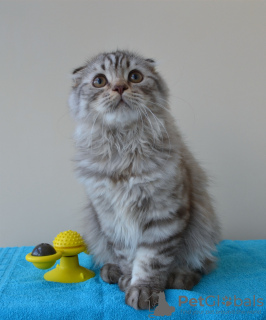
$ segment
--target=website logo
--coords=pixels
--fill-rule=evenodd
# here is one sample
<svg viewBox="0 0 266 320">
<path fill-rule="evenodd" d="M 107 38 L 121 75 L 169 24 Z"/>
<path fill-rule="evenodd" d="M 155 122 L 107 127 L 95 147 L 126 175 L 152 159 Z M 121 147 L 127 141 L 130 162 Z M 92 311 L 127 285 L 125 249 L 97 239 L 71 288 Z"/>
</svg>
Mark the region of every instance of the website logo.
<svg viewBox="0 0 266 320">
<path fill-rule="evenodd" d="M 187 314 L 228 314 L 228 312 L 231 314 L 251 314 L 249 313 L 258 314 L 262 313 L 260 308 L 255 310 L 247 308 L 246 310 L 236 308 L 241 306 L 248 307 L 262 307 L 264 303 L 262 298 L 257 298 L 254 294 L 252 298 L 240 298 L 235 295 L 231 297 L 229 296 L 216 296 L 210 295 L 206 297 L 190 298 L 190 299 L 186 296 L 179 296 L 178 303 L 180 313 Z M 168 304 L 165 298 L 165 293 L 160 291 L 159 295 L 158 304 L 152 313 L 148 314 L 149 318 L 154 318 L 158 316 L 171 316 L 175 311 L 175 307 Z M 214 307 L 216 308 L 205 309 L 200 310 L 200 308 L 194 309 L 189 307 L 207 307 Z M 229 307 L 231 306 L 236 307 L 232 310 L 231 308 L 221 309 L 216 309 L 222 306 Z M 149 311 L 152 312 L 152 311 L 149 307 Z M 186 307 L 188 308 L 181 308 Z"/>
<path fill-rule="evenodd" d="M 149 318 L 154 318 L 154 316 L 169 316 L 175 311 L 175 307 L 169 305 L 166 300 L 165 297 L 165 293 L 163 292 L 161 292 L 157 295 L 159 295 L 158 306 L 155 308 L 154 313 L 150 314 L 149 313 Z M 151 311 L 150 309 L 149 307 L 149 311 Z"/>
<path fill-rule="evenodd" d="M 190 298 L 189 300 L 187 296 L 179 296 L 179 299 L 178 304 L 180 307 L 186 305 L 188 305 L 194 307 L 201 306 L 199 307 L 210 306 L 208 307 L 218 306 L 218 307 L 223 305 L 226 306 L 230 306 L 239 307 L 243 305 L 243 306 L 248 307 L 254 306 L 255 307 L 261 307 L 264 305 L 263 300 L 262 298 L 256 298 L 255 295 L 250 299 L 251 298 L 239 298 L 235 295 L 234 294 L 233 298 L 228 296 L 220 297 L 219 295 L 215 297 L 211 295 L 204 298 L 200 296 L 197 300 L 196 298 Z"/>
</svg>

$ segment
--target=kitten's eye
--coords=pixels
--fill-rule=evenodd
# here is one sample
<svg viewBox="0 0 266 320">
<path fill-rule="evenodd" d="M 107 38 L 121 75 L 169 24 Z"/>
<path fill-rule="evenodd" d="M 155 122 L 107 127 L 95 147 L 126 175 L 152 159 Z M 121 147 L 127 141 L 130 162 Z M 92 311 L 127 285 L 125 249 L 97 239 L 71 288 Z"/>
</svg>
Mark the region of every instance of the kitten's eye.
<svg viewBox="0 0 266 320">
<path fill-rule="evenodd" d="M 134 70 L 130 72 L 128 78 L 129 81 L 133 83 L 140 83 L 143 79 L 143 75 L 138 71 Z"/>
<path fill-rule="evenodd" d="M 107 80 L 105 76 L 103 75 L 97 75 L 93 80 L 93 86 L 97 88 L 101 88 L 105 86 L 107 84 Z"/>
</svg>

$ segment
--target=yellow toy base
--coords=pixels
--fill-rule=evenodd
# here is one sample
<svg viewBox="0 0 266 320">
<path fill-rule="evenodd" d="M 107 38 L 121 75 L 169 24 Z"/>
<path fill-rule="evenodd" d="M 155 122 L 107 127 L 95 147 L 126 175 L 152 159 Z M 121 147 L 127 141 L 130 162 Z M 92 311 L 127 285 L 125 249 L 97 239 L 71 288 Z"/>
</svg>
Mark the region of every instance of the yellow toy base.
<svg viewBox="0 0 266 320">
<path fill-rule="evenodd" d="M 33 263 L 35 267 L 39 268 L 40 269 L 47 269 L 52 267 L 55 263 L 62 255 L 62 253 L 60 252 L 56 252 L 58 253 L 46 256 L 34 256 L 30 253 L 26 255 L 26 260 Z"/>
<path fill-rule="evenodd" d="M 45 272 L 44 279 L 48 281 L 49 281 L 65 283 L 76 283 L 85 281 L 95 276 L 95 273 L 92 271 L 80 266 L 78 260 L 78 256 L 76 255 L 74 256 L 66 256 L 61 257 L 60 264 L 56 266 L 56 268 L 46 273 Z"/>
</svg>

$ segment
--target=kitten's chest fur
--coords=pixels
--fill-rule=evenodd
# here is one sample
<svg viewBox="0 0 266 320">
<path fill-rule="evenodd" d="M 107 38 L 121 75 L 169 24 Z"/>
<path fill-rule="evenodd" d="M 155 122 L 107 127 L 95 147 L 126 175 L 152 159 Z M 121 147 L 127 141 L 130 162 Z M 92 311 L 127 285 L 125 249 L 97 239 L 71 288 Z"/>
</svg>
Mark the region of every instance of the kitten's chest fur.
<svg viewBox="0 0 266 320">
<path fill-rule="evenodd" d="M 122 179 L 114 181 L 113 178 L 107 177 L 101 179 L 101 180 L 93 176 L 86 180 L 87 192 L 97 212 L 103 232 L 116 243 L 124 244 L 126 246 L 132 246 L 141 236 L 142 228 L 149 216 L 148 212 L 151 207 L 156 207 L 156 202 L 153 198 L 153 190 L 152 183 L 146 177 L 146 182 L 143 178 L 132 177 L 128 179 Z"/>
<path fill-rule="evenodd" d="M 179 203 L 178 199 L 173 199 L 171 192 L 175 187 L 173 180 L 174 175 L 173 173 L 174 167 L 170 161 L 168 167 L 163 170 L 162 169 L 137 176 L 135 174 L 127 175 L 128 170 L 120 172 L 119 179 L 115 179 L 112 177 L 104 176 L 99 179 L 99 177 L 91 175 L 86 181 L 87 192 L 97 212 L 102 231 L 107 236 L 109 241 L 120 247 L 130 248 L 132 253 L 143 239 L 143 229 L 146 224 L 153 219 L 167 217 L 169 213 L 169 206 L 174 211 L 178 209 Z"/>
</svg>

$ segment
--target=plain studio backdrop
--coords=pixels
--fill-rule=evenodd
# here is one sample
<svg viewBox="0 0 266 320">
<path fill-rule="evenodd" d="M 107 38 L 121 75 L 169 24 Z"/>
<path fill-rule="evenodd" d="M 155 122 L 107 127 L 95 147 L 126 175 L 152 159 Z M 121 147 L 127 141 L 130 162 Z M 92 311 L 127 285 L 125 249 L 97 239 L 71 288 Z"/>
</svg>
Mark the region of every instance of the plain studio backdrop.
<svg viewBox="0 0 266 320">
<path fill-rule="evenodd" d="M 1 149 L 0 180 L 1 185 L 0 202 L 0 246 L 35 245 L 42 242 L 50 243 L 59 232 L 71 229 L 82 233 L 82 211 L 86 204 L 86 196 L 74 173 L 74 145 L 72 137 L 74 130 L 74 121 L 69 114 L 67 101 L 70 90 L 72 70 L 82 65 L 87 59 L 101 51 L 112 51 L 118 48 L 133 50 L 158 61 L 158 68 L 168 83 L 171 94 L 171 109 L 188 145 L 212 178 L 210 191 L 215 201 L 215 207 L 221 221 L 224 239 L 257 239 L 266 238 L 266 192 L 266 61 L 266 1 L 124 1 L 40 1 L 0 1 L 0 75 L 1 79 L 0 98 L 1 115 L 0 120 L 0 145 Z"/>
</svg>

